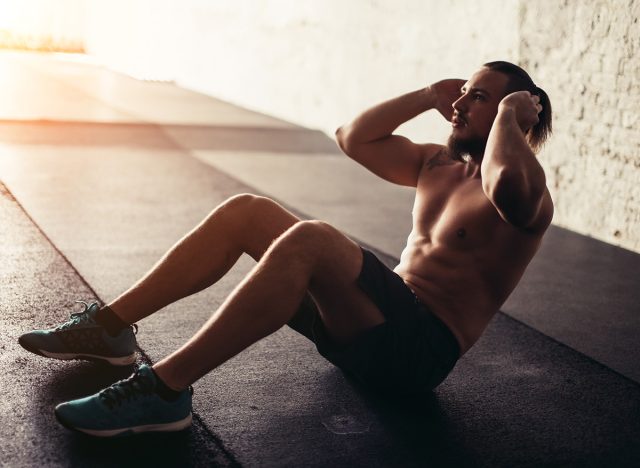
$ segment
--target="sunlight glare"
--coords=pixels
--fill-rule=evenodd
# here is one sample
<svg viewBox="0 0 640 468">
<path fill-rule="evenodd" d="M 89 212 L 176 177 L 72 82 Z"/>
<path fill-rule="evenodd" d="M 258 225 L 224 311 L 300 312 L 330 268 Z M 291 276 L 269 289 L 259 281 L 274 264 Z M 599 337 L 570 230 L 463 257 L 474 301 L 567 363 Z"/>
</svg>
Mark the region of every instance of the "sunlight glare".
<svg viewBox="0 0 640 468">
<path fill-rule="evenodd" d="M 35 6 L 33 1 L 22 2 L 15 0 L 0 0 L 0 30 L 11 32 L 23 32 L 28 26 L 28 11 L 30 6 Z"/>
<path fill-rule="evenodd" d="M 0 0 L 0 48 L 11 49 L 23 49 L 47 51 L 56 51 L 77 52 L 82 50 L 83 36 L 83 26 L 84 0 Z"/>
</svg>

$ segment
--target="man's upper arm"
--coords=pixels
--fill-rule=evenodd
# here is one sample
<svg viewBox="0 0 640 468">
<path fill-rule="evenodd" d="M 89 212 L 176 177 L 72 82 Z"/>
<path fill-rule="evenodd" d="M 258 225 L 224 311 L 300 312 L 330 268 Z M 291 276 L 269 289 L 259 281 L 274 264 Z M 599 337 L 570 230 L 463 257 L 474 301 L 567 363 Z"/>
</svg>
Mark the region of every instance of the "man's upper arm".
<svg viewBox="0 0 640 468">
<path fill-rule="evenodd" d="M 347 155 L 380 177 L 396 184 L 415 187 L 426 156 L 437 151 L 438 145 L 425 144 L 423 145 L 417 144 L 405 137 L 397 135 L 391 135 L 372 142 L 353 144 L 341 137 L 338 130 L 337 140 L 340 147 Z"/>
<path fill-rule="evenodd" d="M 532 221 L 526 229 L 533 232 L 544 232 L 552 222 L 554 211 L 554 205 L 549 191 L 546 187 L 538 209 L 538 210 Z"/>
</svg>

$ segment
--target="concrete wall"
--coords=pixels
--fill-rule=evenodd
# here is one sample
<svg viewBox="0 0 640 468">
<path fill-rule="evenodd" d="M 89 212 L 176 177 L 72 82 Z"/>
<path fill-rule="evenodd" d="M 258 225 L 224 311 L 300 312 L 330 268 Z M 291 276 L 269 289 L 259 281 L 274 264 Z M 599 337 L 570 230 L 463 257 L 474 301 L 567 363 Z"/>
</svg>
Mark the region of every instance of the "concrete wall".
<svg viewBox="0 0 640 468">
<path fill-rule="evenodd" d="M 337 126 L 376 101 L 418 88 L 443 77 L 468 75 L 482 62 L 500 57 L 516 60 L 517 47 L 518 2 L 494 0 L 479 2 L 456 0 L 447 2 L 416 0 L 386 1 L 356 0 L 255 0 L 248 2 L 188 0 L 179 3 L 169 0 L 120 0 L 108 2 L 93 0 L 86 44 L 88 51 L 106 61 L 110 66 L 142 78 L 175 80 L 178 84 L 309 127 L 321 129 L 331 135 Z M 413 123 L 406 130 L 410 136 L 427 141 L 445 139 L 449 127 L 437 117 Z M 482 33 L 488 24 L 496 32 L 489 37 Z M 425 131 L 425 125 L 433 127 L 433 135 Z"/>
<path fill-rule="evenodd" d="M 333 129 L 372 103 L 419 87 L 446 76 L 466 77 L 483 62 L 500 58 L 524 64 L 539 85 L 549 92 L 554 108 L 556 134 L 540 156 L 557 208 L 554 223 L 640 252 L 640 134 L 638 128 L 640 34 L 637 21 L 640 0 L 537 1 L 509 0 L 430 0 L 257 0 L 242 2 L 227 0 L 153 0 L 91 0 L 87 8 L 86 49 L 113 67 L 141 78 L 174 80 L 180 84 L 232 102 L 332 134 Z M 402 127 L 403 133 L 418 141 L 443 141 L 450 129 L 438 115 L 425 115 Z"/>
<path fill-rule="evenodd" d="M 554 136 L 541 155 L 556 205 L 555 223 L 627 248 L 640 252 L 640 23 L 640 0 L 606 0 L 574 1 L 540 0 L 522 3 L 520 56 L 523 64 L 550 94 L 554 108 Z"/>
</svg>

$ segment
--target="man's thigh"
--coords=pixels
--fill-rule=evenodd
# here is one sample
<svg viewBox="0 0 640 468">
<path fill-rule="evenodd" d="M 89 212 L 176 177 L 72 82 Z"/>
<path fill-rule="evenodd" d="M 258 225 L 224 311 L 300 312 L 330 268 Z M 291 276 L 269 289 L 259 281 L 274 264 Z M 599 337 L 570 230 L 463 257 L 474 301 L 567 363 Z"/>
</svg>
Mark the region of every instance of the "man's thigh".
<svg viewBox="0 0 640 468">
<path fill-rule="evenodd" d="M 329 238 L 325 247 L 319 255 L 319 259 L 311 281 L 309 290 L 318 307 L 321 319 L 330 337 L 340 344 L 347 344 L 364 331 L 384 322 L 385 318 L 377 306 L 359 286 L 358 281 L 363 262 L 363 255 L 360 246 L 336 229 L 325 225 L 329 232 Z"/>
</svg>

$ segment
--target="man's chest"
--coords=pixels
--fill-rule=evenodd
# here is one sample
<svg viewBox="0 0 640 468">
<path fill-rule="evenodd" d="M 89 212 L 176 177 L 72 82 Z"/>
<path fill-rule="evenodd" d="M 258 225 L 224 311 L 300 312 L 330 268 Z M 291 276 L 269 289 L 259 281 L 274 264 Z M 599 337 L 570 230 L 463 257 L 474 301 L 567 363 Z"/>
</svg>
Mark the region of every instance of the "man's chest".
<svg viewBox="0 0 640 468">
<path fill-rule="evenodd" d="M 413 211 L 414 229 L 422 236 L 426 237 L 434 245 L 444 245 L 462 249 L 473 248 L 490 242 L 496 231 L 504 223 L 489 200 L 483 192 L 480 180 L 475 179 L 461 181 L 451 180 L 441 180 L 435 183 L 420 184 L 417 189 Z"/>
</svg>

